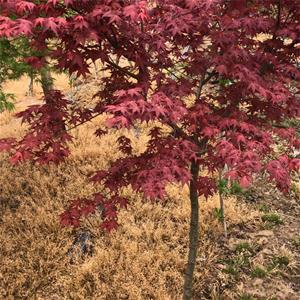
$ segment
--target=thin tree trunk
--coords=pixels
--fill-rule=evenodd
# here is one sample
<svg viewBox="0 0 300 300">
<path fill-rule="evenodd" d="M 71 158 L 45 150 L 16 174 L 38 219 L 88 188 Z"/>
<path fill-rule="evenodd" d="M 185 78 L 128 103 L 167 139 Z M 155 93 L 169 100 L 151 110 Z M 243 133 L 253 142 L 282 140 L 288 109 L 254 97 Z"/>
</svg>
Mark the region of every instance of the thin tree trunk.
<svg viewBox="0 0 300 300">
<path fill-rule="evenodd" d="M 193 276 L 196 262 L 197 252 L 199 240 L 199 208 L 198 197 L 197 184 L 199 169 L 199 165 L 194 162 L 192 162 L 191 166 L 191 170 L 192 178 L 190 182 L 190 192 L 191 214 L 190 222 L 189 241 L 189 245 L 188 262 L 185 274 L 184 282 L 183 295 L 183 300 L 192 300 L 193 282 Z"/>
<path fill-rule="evenodd" d="M 32 97 L 34 93 L 33 86 L 34 80 L 34 76 L 32 70 L 29 75 L 30 79 L 29 86 L 28 94 L 30 94 L 28 95 Z"/>
<path fill-rule="evenodd" d="M 219 191 L 220 207 L 221 219 L 223 227 L 224 233 L 225 238 L 227 238 L 227 227 L 225 215 L 225 214 L 224 197 L 222 191 Z M 221 181 L 222 177 L 222 172 L 220 169 L 219 174 L 219 181 Z"/>
<path fill-rule="evenodd" d="M 220 203 L 221 217 L 224 233 L 225 238 L 227 238 L 227 226 L 226 221 L 225 214 L 224 199 L 222 194 L 221 193 L 219 194 L 220 198 Z"/>
<path fill-rule="evenodd" d="M 46 68 L 41 70 L 41 81 L 42 89 L 45 97 L 52 89 L 53 91 L 53 78 L 52 78 L 50 70 L 46 67 Z"/>
</svg>

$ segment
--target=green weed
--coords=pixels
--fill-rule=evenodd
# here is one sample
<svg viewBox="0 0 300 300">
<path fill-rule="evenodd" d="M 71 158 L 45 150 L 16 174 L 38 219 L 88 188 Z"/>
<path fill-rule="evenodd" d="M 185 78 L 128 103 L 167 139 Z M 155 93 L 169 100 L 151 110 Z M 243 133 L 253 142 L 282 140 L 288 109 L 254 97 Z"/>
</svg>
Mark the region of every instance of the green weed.
<svg viewBox="0 0 300 300">
<path fill-rule="evenodd" d="M 297 237 L 293 238 L 291 242 L 292 242 L 292 244 L 298 248 L 300 248 L 300 236 L 295 236 Z"/>
<path fill-rule="evenodd" d="M 278 267 L 285 267 L 289 265 L 289 261 L 290 262 L 288 257 L 286 256 L 276 256 L 272 258 L 272 265 L 275 267 L 273 268 Z"/>
<path fill-rule="evenodd" d="M 223 270 L 224 273 L 235 276 L 236 277 L 238 276 L 242 268 L 249 267 L 250 265 L 249 257 L 245 255 L 239 255 L 241 256 L 237 256 L 232 259 L 226 260 L 225 262 L 226 266 Z"/>
<path fill-rule="evenodd" d="M 258 204 L 257 206 L 258 210 L 264 213 L 268 213 L 270 211 L 269 207 L 265 204 Z"/>
<path fill-rule="evenodd" d="M 264 268 L 257 266 L 253 268 L 251 272 L 251 276 L 254 278 L 264 278 L 266 277 L 268 273 Z"/>
<path fill-rule="evenodd" d="M 235 252 L 237 253 L 241 253 L 247 251 L 251 252 L 252 250 L 252 245 L 251 247 L 250 243 L 246 242 L 241 242 L 243 243 L 238 243 L 235 248 Z"/>
<path fill-rule="evenodd" d="M 274 226 L 283 224 L 283 221 L 280 216 L 276 213 L 267 213 L 262 216 L 262 221 L 266 223 L 270 226 Z"/>
<path fill-rule="evenodd" d="M 254 298 L 249 294 L 242 294 L 239 296 L 239 300 L 254 300 Z"/>
</svg>

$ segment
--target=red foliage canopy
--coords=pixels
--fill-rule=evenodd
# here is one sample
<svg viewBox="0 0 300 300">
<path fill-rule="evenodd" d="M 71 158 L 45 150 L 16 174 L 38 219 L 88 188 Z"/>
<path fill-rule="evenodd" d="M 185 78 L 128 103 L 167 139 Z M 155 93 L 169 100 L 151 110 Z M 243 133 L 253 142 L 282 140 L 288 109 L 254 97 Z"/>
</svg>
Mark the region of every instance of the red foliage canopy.
<svg viewBox="0 0 300 300">
<path fill-rule="evenodd" d="M 55 91 L 48 95 L 49 100 L 43 107 L 32 107 L 18 115 L 31 125 L 29 133 L 20 142 L 8 139 L 0 141 L 0 149 L 16 149 L 11 161 L 16 162 L 29 158 L 43 163 L 51 161 L 57 162 L 68 155 L 67 144 L 71 137 L 65 129 L 86 121 L 98 114 L 111 113 L 106 127 L 131 128 L 138 121 L 158 121 L 161 125 L 151 131 L 147 150 L 139 155 L 132 154 L 131 141 L 124 137 L 119 139 L 120 148 L 124 153 L 124 158 L 118 160 L 107 170 L 97 172 L 92 181 L 102 183 L 105 188 L 110 190 L 110 197 L 98 194 L 92 199 L 82 199 L 73 203 L 68 211 L 62 215 L 62 224 L 79 225 L 80 218 L 93 212 L 100 203 L 105 210 L 103 227 L 110 231 L 116 226 L 118 207 L 126 207 L 127 201 L 119 195 L 122 187 L 131 185 L 133 189 L 152 199 L 165 197 L 165 186 L 170 182 L 187 183 L 191 178 L 190 165 L 192 161 L 208 171 L 210 175 L 199 177 L 197 186 L 200 195 L 208 196 L 216 190 L 215 180 L 211 174 L 227 165 L 227 177 L 248 186 L 254 173 L 267 171 L 280 189 L 287 192 L 290 184 L 289 173 L 299 167 L 299 161 L 289 156 L 300 144 L 294 129 L 282 127 L 282 121 L 299 117 L 299 86 L 300 72 L 297 66 L 300 49 L 300 2 L 293 0 L 231 0 L 157 0 L 149 1 L 127 0 L 78 0 L 18 1 L 0 0 L 0 36 L 10 38 L 25 35 L 31 40 L 31 46 L 37 50 L 47 50 L 47 55 L 57 64 L 57 68 L 85 76 L 89 71 L 89 62 L 100 60 L 110 74 L 102 80 L 102 87 L 97 95 L 99 102 L 93 111 L 70 111 L 67 107 L 67 102 L 59 92 Z M 273 145 L 280 139 L 286 146 L 285 154 L 276 156 Z M 29 58 L 34 62 L 44 63 L 41 58 Z M 106 130 L 99 129 L 97 135 L 106 134 Z M 169 131 L 163 130 L 161 126 L 168 127 Z"/>
</svg>

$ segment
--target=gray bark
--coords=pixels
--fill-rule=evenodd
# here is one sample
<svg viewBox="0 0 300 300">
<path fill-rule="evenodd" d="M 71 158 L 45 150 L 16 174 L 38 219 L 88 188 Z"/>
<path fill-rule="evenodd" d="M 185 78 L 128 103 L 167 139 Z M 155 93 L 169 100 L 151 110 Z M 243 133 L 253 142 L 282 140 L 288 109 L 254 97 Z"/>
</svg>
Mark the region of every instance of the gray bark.
<svg viewBox="0 0 300 300">
<path fill-rule="evenodd" d="M 193 284 L 193 278 L 196 261 L 198 247 L 199 241 L 199 206 L 198 197 L 197 184 L 199 169 L 199 165 L 193 162 L 191 165 L 191 170 L 192 178 L 190 182 L 190 193 L 191 215 L 190 222 L 189 241 L 189 245 L 188 262 L 185 274 L 184 282 L 183 295 L 183 300 L 192 300 Z"/>
</svg>

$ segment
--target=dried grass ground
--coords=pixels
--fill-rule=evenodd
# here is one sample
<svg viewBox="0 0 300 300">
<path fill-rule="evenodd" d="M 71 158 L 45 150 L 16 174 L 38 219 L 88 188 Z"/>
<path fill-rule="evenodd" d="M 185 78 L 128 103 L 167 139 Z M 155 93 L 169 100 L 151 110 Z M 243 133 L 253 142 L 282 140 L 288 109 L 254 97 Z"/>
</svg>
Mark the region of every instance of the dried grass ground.
<svg viewBox="0 0 300 300">
<path fill-rule="evenodd" d="M 77 233 L 69 229 L 62 229 L 58 222 L 58 216 L 72 199 L 93 193 L 96 189 L 87 180 L 87 176 L 97 169 L 105 167 L 120 155 L 116 146 L 117 132 L 113 133 L 100 139 L 94 139 L 93 132 L 104 120 L 99 118 L 73 131 L 75 140 L 72 146 L 72 154 L 69 159 L 58 167 L 51 166 L 43 167 L 27 164 L 19 166 L 11 166 L 2 154 L 0 158 L 0 239 L 1 248 L 0 299 L 105 299 L 109 300 L 122 299 L 142 300 L 151 299 L 180 299 L 187 252 L 189 217 L 190 212 L 187 187 L 169 186 L 169 200 L 163 203 L 149 203 L 129 190 L 125 191 L 130 197 L 131 203 L 128 209 L 121 212 L 119 221 L 120 227 L 110 236 L 99 231 L 96 215 L 84 224 L 84 228 L 90 231 L 95 245 L 93 255 L 82 258 L 72 263 L 68 252 Z M 195 299 L 239 299 L 241 292 L 231 275 L 224 273 L 224 263 L 219 263 L 226 253 L 222 240 L 221 226 L 214 216 L 214 208 L 218 206 L 218 197 L 201 202 L 201 241 L 195 278 Z M 230 197 L 226 202 L 227 219 L 230 231 L 234 234 L 248 226 L 252 228 L 259 218 L 259 213 L 243 202 Z M 15 136 L 21 135 L 24 130 L 14 118 L 12 113 L 0 113 L 0 137 Z M 24 97 L 24 82 L 10 84 L 10 91 L 21 91 L 18 97 L 23 99 L 16 104 L 16 111 L 38 100 Z M 137 139 L 131 132 L 127 133 L 133 141 L 136 151 L 141 151 L 145 145 L 147 129 L 145 127 L 141 136 Z M 66 86 L 63 80 L 60 86 Z"/>
</svg>

